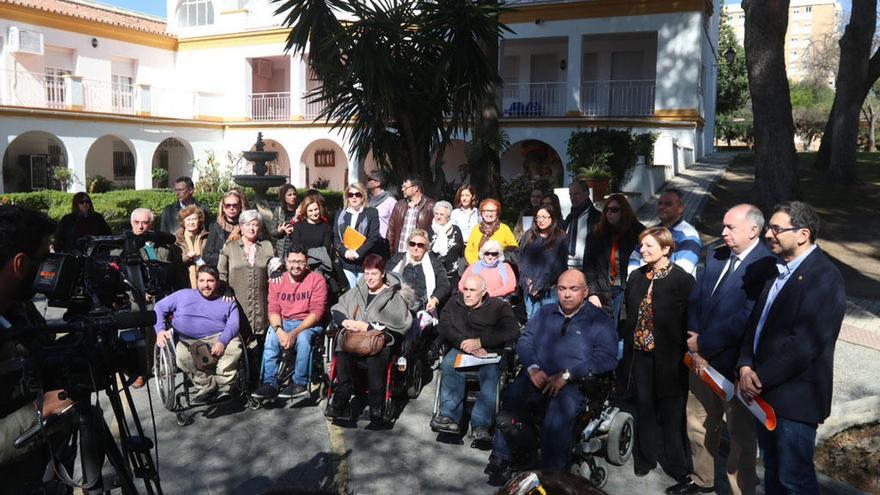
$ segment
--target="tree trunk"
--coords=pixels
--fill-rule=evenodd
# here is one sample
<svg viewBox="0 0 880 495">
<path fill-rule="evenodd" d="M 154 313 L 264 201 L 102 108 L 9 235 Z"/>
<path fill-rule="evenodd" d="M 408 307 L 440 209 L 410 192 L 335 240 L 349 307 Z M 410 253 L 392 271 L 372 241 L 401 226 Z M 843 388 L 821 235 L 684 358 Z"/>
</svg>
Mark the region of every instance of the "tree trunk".
<svg viewBox="0 0 880 495">
<path fill-rule="evenodd" d="M 876 152 L 876 140 L 875 131 L 877 119 L 877 115 L 876 112 L 872 112 L 869 121 L 869 126 L 868 139 L 869 147 L 868 152 Z"/>
<path fill-rule="evenodd" d="M 797 165 L 794 144 L 794 128 L 789 88 L 785 67 L 784 52 L 785 34 L 787 29 L 789 0 L 743 0 L 742 5 L 745 12 L 745 49 L 750 92 L 752 99 L 755 159 L 755 182 L 753 192 L 757 205 L 768 213 L 776 203 L 795 199 L 799 196 Z"/>
</svg>

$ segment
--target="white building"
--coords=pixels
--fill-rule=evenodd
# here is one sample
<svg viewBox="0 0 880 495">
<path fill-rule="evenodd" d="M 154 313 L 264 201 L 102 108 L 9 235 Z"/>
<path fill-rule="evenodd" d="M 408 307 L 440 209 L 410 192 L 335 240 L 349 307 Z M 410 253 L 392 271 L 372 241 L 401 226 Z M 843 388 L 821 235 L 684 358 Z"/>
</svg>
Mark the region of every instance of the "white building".
<svg viewBox="0 0 880 495">
<path fill-rule="evenodd" d="M 168 21 L 81 0 L 0 0 L 0 152 L 3 156 L 3 191 L 10 192 L 44 188 L 50 168 L 66 165 L 77 179 L 73 189 L 82 190 L 86 178 L 98 175 L 138 188 L 152 188 L 152 169 L 166 168 L 171 178 L 194 172 L 188 162 L 212 152 L 224 163 L 227 154 L 251 148 L 258 131 L 263 131 L 268 150 L 280 152 L 274 172 L 289 175 L 291 183 L 304 187 L 323 178 L 335 189 L 362 176 L 365 164 L 356 164 L 345 140 L 326 125 L 311 122 L 321 108 L 304 100 L 303 94 L 320 83 L 309 78 L 303 59 L 283 52 L 287 33 L 269 0 L 167 0 Z M 714 125 L 718 0 L 587 0 L 558 2 L 524 1 L 501 19 L 515 31 L 500 43 L 500 68 L 504 78 L 502 126 L 514 144 L 502 159 L 503 174 L 511 176 L 524 171 L 554 176 L 561 185 L 571 179 L 564 168 L 566 141 L 572 131 L 585 128 L 609 127 L 659 133 L 654 162 L 673 173 L 711 150 Z M 445 158 L 447 177 L 453 178 L 464 159 L 464 141 L 455 141 Z"/>
</svg>

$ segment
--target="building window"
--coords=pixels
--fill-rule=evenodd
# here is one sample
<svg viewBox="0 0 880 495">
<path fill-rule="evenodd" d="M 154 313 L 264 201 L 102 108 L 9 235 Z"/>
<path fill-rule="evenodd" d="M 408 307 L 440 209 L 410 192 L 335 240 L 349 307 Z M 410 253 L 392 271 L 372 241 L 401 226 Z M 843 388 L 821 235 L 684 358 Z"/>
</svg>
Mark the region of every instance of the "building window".
<svg viewBox="0 0 880 495">
<path fill-rule="evenodd" d="M 49 108 L 63 108 L 65 103 L 65 94 L 66 80 L 65 76 L 72 73 L 68 70 L 49 67 L 45 67 L 45 74 L 46 100 Z"/>
<path fill-rule="evenodd" d="M 180 3 L 178 10 L 178 22 L 179 26 L 184 27 L 211 25 L 214 23 L 214 10 L 211 0 L 185 0 Z"/>
<path fill-rule="evenodd" d="M 316 150 L 314 154 L 314 161 L 315 167 L 335 167 L 335 154 L 334 150 L 330 149 L 324 149 L 322 150 Z"/>
<path fill-rule="evenodd" d="M 796 15 L 800 14 L 800 9 L 793 9 L 793 14 Z"/>
<path fill-rule="evenodd" d="M 115 111 L 130 111 L 133 107 L 133 78 L 129 76 L 112 75 L 112 106 Z"/>
<path fill-rule="evenodd" d="M 806 6 L 805 9 L 805 13 L 811 13 L 812 9 L 812 6 Z"/>
<path fill-rule="evenodd" d="M 135 163 L 133 155 L 122 141 L 115 141 L 113 148 L 113 168 L 114 180 L 130 180 L 135 178 Z"/>
</svg>

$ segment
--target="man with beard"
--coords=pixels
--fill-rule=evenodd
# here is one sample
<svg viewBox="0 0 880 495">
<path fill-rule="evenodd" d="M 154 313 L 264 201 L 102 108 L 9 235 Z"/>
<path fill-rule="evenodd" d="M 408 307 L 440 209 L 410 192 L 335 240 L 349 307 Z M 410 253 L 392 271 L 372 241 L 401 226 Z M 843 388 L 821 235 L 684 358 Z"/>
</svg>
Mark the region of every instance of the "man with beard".
<svg viewBox="0 0 880 495">
<path fill-rule="evenodd" d="M 12 493 L 26 492 L 28 483 L 39 482 L 47 457 L 43 442 L 36 442 L 23 449 L 13 448 L 13 441 L 37 421 L 37 407 L 41 407 L 43 417 L 58 413 L 72 403 L 61 390 L 46 391 L 41 400 L 22 383 L 22 361 L 28 357 L 28 352 L 22 341 L 8 335 L 9 328 L 42 326 L 46 323 L 31 301 L 35 293 L 33 284 L 40 264 L 49 251 L 49 239 L 56 225 L 43 213 L 16 206 L 0 206 L 0 371 L 0 456 L 0 476 L 4 489 Z"/>
</svg>

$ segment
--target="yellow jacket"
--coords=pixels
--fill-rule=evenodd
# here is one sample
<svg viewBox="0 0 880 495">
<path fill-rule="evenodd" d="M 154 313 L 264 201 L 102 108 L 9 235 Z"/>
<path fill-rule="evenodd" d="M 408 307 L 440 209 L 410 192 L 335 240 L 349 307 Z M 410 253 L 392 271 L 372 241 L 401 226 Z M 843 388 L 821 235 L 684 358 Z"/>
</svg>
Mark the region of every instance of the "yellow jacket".
<svg viewBox="0 0 880 495">
<path fill-rule="evenodd" d="M 467 243 L 465 251 L 465 257 L 469 265 L 472 264 L 478 260 L 479 256 L 479 247 L 483 235 L 477 225 L 472 231 Z M 500 243 L 503 250 L 507 250 L 511 248 L 518 248 L 518 244 L 511 230 L 507 225 L 502 223 L 499 228 L 489 239 L 494 240 Z"/>
</svg>

